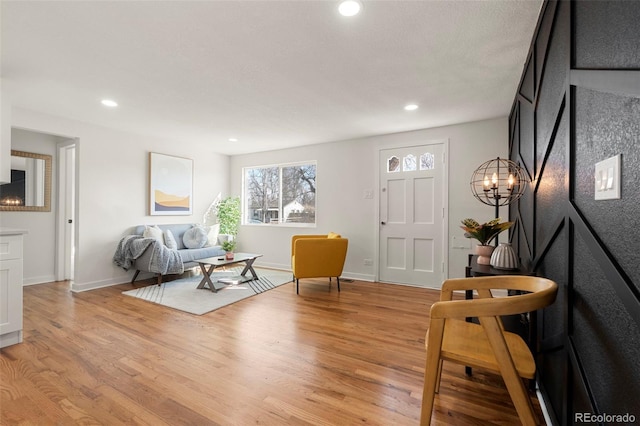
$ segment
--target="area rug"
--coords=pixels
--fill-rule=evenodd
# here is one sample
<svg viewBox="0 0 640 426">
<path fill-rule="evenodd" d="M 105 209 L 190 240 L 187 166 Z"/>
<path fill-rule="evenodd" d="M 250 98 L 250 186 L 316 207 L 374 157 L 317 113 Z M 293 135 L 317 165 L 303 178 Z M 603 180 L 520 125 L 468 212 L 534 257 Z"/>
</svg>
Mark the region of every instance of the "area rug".
<svg viewBox="0 0 640 426">
<path fill-rule="evenodd" d="M 264 292 L 292 281 L 292 276 L 289 272 L 259 268 L 254 268 L 260 279 L 236 285 L 226 285 L 222 283 L 215 282 L 217 279 L 239 275 L 242 270 L 242 266 L 237 268 L 229 268 L 225 271 L 213 273 L 212 278 L 218 291 L 214 293 L 206 287 L 202 289 L 196 289 L 202 278 L 200 274 L 167 282 L 160 285 L 152 285 L 122 292 L 125 295 L 130 296 L 197 315 L 202 315 L 233 303 Z"/>
</svg>

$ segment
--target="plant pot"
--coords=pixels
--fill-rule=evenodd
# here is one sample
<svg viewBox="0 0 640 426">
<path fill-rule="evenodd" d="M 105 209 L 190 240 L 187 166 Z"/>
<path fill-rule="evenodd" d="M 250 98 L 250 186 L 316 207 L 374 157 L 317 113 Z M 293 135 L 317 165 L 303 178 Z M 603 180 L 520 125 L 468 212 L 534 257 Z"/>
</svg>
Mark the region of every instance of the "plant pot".
<svg viewBox="0 0 640 426">
<path fill-rule="evenodd" d="M 500 243 L 498 247 L 492 253 L 490 262 L 491 266 L 497 269 L 509 270 L 513 270 L 518 269 L 519 261 L 517 256 L 515 252 L 510 243 Z"/>
<path fill-rule="evenodd" d="M 226 252 L 225 257 L 226 260 L 233 260 L 234 258 L 234 253 L 232 252 Z"/>
<path fill-rule="evenodd" d="M 480 265 L 490 265 L 491 260 L 491 256 L 495 246 L 485 245 L 476 245 L 475 250 L 475 254 L 478 255 L 477 262 Z"/>
</svg>

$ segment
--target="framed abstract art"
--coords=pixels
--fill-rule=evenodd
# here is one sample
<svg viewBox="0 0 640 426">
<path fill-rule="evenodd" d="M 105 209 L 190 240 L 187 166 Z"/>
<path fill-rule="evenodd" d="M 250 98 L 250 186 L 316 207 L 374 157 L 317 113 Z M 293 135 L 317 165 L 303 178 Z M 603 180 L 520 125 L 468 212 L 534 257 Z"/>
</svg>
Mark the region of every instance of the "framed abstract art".
<svg viewBox="0 0 640 426">
<path fill-rule="evenodd" d="M 191 215 L 193 206 L 193 160 L 185 158 L 150 152 L 149 155 L 149 194 L 150 198 L 149 205 L 150 215 Z"/>
</svg>

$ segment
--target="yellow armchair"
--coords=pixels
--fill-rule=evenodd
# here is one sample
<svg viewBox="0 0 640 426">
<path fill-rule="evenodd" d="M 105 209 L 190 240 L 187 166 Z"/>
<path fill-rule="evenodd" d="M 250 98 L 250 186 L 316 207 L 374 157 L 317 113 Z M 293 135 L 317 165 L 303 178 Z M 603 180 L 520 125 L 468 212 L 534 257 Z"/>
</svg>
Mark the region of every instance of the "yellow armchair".
<svg viewBox="0 0 640 426">
<path fill-rule="evenodd" d="M 291 257 L 293 276 L 296 282 L 296 293 L 299 294 L 299 279 L 306 278 L 329 277 L 331 282 L 331 277 L 336 277 L 338 290 L 340 292 L 340 283 L 339 278 L 342 273 L 346 256 L 348 244 L 348 239 L 342 237 L 338 234 L 330 233 L 327 235 L 293 235 L 291 242 Z"/>
</svg>

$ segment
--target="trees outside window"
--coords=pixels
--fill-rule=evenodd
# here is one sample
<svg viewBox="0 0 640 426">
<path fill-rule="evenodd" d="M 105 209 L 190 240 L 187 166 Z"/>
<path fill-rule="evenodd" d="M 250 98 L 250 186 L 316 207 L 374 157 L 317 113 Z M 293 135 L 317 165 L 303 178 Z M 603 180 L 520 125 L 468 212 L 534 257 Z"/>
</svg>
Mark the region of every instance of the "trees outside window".
<svg viewBox="0 0 640 426">
<path fill-rule="evenodd" d="M 256 224 L 291 223 L 315 224 L 316 186 L 316 163 L 305 163 L 303 164 L 292 164 L 246 168 L 244 170 L 243 198 L 244 202 L 244 222 Z"/>
</svg>

